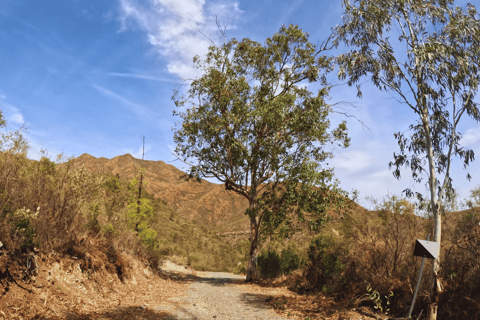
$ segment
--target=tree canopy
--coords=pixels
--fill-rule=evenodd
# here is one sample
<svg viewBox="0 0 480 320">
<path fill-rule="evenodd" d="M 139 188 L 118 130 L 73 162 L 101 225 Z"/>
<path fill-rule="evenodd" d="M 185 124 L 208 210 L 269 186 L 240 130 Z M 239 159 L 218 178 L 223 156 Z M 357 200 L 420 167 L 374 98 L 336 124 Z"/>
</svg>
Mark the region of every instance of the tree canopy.
<svg viewBox="0 0 480 320">
<path fill-rule="evenodd" d="M 335 130 L 330 130 L 329 114 L 332 108 L 326 102 L 330 87 L 324 74 L 334 69 L 333 58 L 320 54 L 329 49 L 329 40 L 318 47 L 308 41 L 308 35 L 297 26 L 281 26 L 278 33 L 267 39 L 264 45 L 249 39 L 238 40 L 232 39 L 220 46 L 211 46 L 205 60 L 195 57 L 194 62 L 203 72 L 202 76 L 192 82 L 186 95 L 180 96 L 178 91 L 173 96 L 176 106 L 184 110 L 173 113 L 180 116 L 182 121 L 176 128 L 174 139 L 177 145 L 175 152 L 178 158 L 191 165 L 190 175 L 197 177 L 214 177 L 225 184 L 226 189 L 232 190 L 248 199 L 250 205 L 246 213 L 250 216 L 252 239 L 247 281 L 256 275 L 255 263 L 259 229 L 264 211 L 260 202 L 262 195 L 274 195 L 276 189 L 283 182 L 302 183 L 310 186 L 327 187 L 333 180 L 333 171 L 321 164 L 333 155 L 327 146 L 333 144 L 343 147 L 349 146 L 346 123 L 341 123 Z M 304 83 L 319 81 L 322 87 L 316 95 L 312 94 Z"/>
</svg>

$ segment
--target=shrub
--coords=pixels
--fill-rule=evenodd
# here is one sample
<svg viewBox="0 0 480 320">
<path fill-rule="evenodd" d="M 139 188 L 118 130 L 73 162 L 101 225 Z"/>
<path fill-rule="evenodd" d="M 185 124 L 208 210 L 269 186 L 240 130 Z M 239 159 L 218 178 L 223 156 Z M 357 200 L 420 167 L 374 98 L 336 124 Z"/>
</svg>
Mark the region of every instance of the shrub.
<svg viewBox="0 0 480 320">
<path fill-rule="evenodd" d="M 38 215 L 40 207 L 38 207 L 36 213 L 31 213 L 29 209 L 23 208 L 15 211 L 11 218 L 12 232 L 18 232 L 23 238 L 23 242 L 21 245 L 21 250 L 25 252 L 28 251 L 33 251 L 34 246 L 39 247 L 40 243 L 36 240 L 35 227 L 34 229 L 33 221 Z"/>
<path fill-rule="evenodd" d="M 412 255 L 416 239 L 425 239 L 428 228 L 428 220 L 414 215 L 414 205 L 404 199 L 393 195 L 388 196 L 378 203 L 374 202 L 375 210 L 369 211 L 359 211 L 353 214 L 346 214 L 342 222 L 342 232 L 344 236 L 345 255 L 342 259 L 348 267 L 348 279 L 352 288 L 351 293 L 359 295 L 365 287 L 365 281 L 378 292 L 381 297 L 389 296 L 393 291 L 393 295 L 390 299 L 392 314 L 403 314 L 408 311 L 412 297 L 412 286 L 416 283 L 420 266 L 422 260 Z M 417 306 L 421 306 L 421 301 L 426 301 L 428 293 L 428 280 L 423 280 L 420 295 L 417 299 Z M 425 268 L 422 279 L 429 279 L 431 268 Z"/>
<path fill-rule="evenodd" d="M 247 270 L 245 264 L 243 262 L 239 262 L 235 268 L 234 270 L 234 274 L 246 274 L 247 272 Z"/>
<path fill-rule="evenodd" d="M 336 252 L 332 243 L 329 239 L 322 236 L 319 236 L 311 241 L 311 243 L 308 249 L 308 266 L 306 272 L 306 276 L 311 288 L 317 290 L 321 288 L 324 289 L 332 282 L 334 276 L 339 275 L 344 267 L 340 260 L 338 253 Z"/>
<path fill-rule="evenodd" d="M 188 256 L 187 261 L 187 266 L 191 266 L 193 262 L 197 262 L 199 261 L 198 257 L 193 254 L 192 254 Z"/>
<path fill-rule="evenodd" d="M 294 271 L 300 268 L 304 265 L 304 261 L 303 260 L 296 252 L 291 249 L 286 249 L 282 251 L 280 259 L 280 268 L 282 273 L 285 274 L 289 274 Z"/>
<path fill-rule="evenodd" d="M 257 267 L 261 276 L 267 278 L 275 277 L 279 275 L 281 271 L 281 262 L 280 257 L 276 251 L 271 249 L 269 249 L 258 256 L 257 263 Z"/>
<path fill-rule="evenodd" d="M 89 210 L 86 218 L 87 222 L 85 226 L 89 230 L 94 234 L 96 234 L 100 231 L 101 227 L 98 220 L 98 216 L 100 215 L 100 208 L 99 204 L 94 202 L 89 206 Z"/>
</svg>

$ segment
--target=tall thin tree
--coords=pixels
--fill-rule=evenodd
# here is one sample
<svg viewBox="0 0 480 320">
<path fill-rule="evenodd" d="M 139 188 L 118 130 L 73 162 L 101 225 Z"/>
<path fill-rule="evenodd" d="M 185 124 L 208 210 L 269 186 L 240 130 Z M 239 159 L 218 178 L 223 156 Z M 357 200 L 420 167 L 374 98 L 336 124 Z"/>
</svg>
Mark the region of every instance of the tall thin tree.
<svg viewBox="0 0 480 320">
<path fill-rule="evenodd" d="M 453 6 L 454 0 L 359 0 L 352 3 L 348 0 L 342 0 L 345 11 L 343 24 L 336 28 L 338 39 L 353 50 L 338 57 L 340 79 L 348 79 L 348 85 L 356 84 L 363 76 L 369 76 L 376 87 L 395 94 L 400 103 L 398 112 L 403 112 L 402 106 L 412 110 L 417 117 L 416 122 L 409 127 L 410 134 L 402 133 L 395 134 L 400 150 L 389 165 L 394 168 L 394 176 L 400 179 L 400 168 L 404 166 L 411 169 L 413 180 L 421 182 L 425 173 L 428 178 L 427 184 L 434 221 L 434 241 L 441 243 L 442 203 L 453 187 L 450 172 L 453 156 L 460 158 L 466 167 L 474 158 L 474 153 L 460 145 L 461 135 L 458 124 L 464 114 L 476 121 L 480 121 L 479 105 L 474 100 L 477 93 L 480 79 L 480 20 L 475 7 L 470 4 L 463 8 Z M 436 319 L 439 298 L 442 288 L 438 275 L 440 264 L 440 255 L 432 265 L 433 281 L 428 319 Z M 410 189 L 406 189 L 407 196 L 414 194 Z M 418 199 L 423 201 L 423 196 L 417 192 Z M 359 97 L 361 92 L 358 85 Z"/>
<path fill-rule="evenodd" d="M 140 168 L 140 177 L 139 188 L 137 204 L 138 205 L 137 210 L 137 214 L 140 215 L 141 196 L 143 180 L 144 168 Z M 143 136 L 143 140 L 142 159 L 142 163 L 143 165 L 144 155 L 144 150 L 145 140 L 145 136 Z M 138 231 L 138 224 L 140 223 L 137 223 L 135 229 L 135 231 L 139 232 Z"/>
</svg>

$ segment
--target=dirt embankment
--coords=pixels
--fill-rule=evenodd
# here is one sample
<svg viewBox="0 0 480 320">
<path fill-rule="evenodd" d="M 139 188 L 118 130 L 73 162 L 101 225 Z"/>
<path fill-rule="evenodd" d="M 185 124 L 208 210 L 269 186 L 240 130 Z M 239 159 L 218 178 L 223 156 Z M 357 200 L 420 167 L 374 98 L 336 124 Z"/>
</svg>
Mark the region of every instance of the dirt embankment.
<svg viewBox="0 0 480 320">
<path fill-rule="evenodd" d="M 140 261 L 126 254 L 121 254 L 127 266 L 122 282 L 117 274 L 110 272 L 103 268 L 94 272 L 82 271 L 79 261 L 71 257 L 65 257 L 41 255 L 37 256 L 38 271 L 37 275 L 25 281 L 15 280 L 15 282 L 3 281 L 0 287 L 0 319 L 46 319 L 67 319 L 71 320 L 88 319 L 161 319 L 166 315 L 162 312 L 155 309 L 159 306 L 168 303 L 169 299 L 183 295 L 186 289 L 186 282 L 173 281 L 157 272 L 153 271 Z"/>
<path fill-rule="evenodd" d="M 244 277 L 225 273 L 196 272 L 168 261 L 159 269 L 153 270 L 144 263 L 122 252 L 121 256 L 126 266 L 121 277 L 115 272 L 102 268 L 94 272 L 82 271 L 80 262 L 73 257 L 66 257 L 42 255 L 37 256 L 37 275 L 25 281 L 4 278 L 0 283 L 0 319 L 61 319 L 76 320 L 105 319 L 120 320 L 135 319 L 148 320 L 171 319 L 208 319 L 212 318 L 225 319 L 262 319 L 327 319 L 331 320 L 350 319 L 379 319 L 368 310 L 346 310 L 331 300 L 318 295 L 312 296 L 300 295 L 289 289 L 293 285 L 299 280 L 299 274 L 274 280 L 264 281 L 254 284 L 245 284 Z"/>
</svg>

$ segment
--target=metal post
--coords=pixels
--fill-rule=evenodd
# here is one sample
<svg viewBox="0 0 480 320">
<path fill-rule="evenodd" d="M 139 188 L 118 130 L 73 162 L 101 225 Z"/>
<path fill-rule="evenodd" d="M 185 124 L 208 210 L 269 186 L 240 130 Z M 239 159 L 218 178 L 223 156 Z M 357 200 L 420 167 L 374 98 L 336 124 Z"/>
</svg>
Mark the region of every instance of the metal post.
<svg viewBox="0 0 480 320">
<path fill-rule="evenodd" d="M 423 271 L 425 259 L 425 257 L 422 258 L 422 259 L 420 271 L 418 278 L 417 284 L 415 290 L 413 298 L 409 312 L 407 318 L 411 318 L 411 316 L 414 306 L 416 298 L 419 288 Z M 429 233 L 426 240 L 429 241 L 430 235 Z"/>
</svg>

